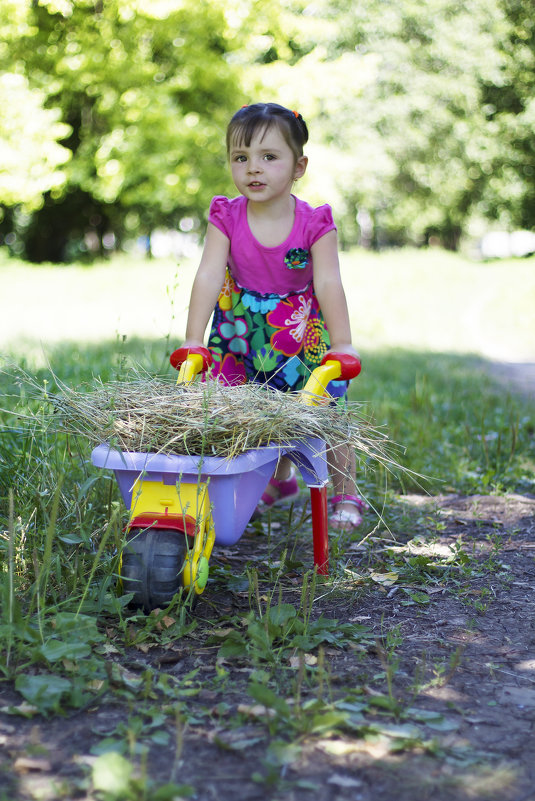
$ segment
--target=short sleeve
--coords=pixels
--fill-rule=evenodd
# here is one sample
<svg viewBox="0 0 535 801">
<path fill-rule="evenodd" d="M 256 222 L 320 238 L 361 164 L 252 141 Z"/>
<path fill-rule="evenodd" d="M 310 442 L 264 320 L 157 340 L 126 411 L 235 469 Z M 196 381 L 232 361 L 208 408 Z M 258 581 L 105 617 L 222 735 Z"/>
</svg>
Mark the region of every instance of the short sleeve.
<svg viewBox="0 0 535 801">
<path fill-rule="evenodd" d="M 326 204 L 314 209 L 310 222 L 310 245 L 312 245 L 324 235 L 332 230 L 336 230 L 336 226 L 334 222 L 331 206 Z"/>
<path fill-rule="evenodd" d="M 214 196 L 210 204 L 208 221 L 218 228 L 230 240 L 232 235 L 233 225 L 233 216 L 230 207 L 230 202 L 228 198 L 224 196 Z"/>
</svg>

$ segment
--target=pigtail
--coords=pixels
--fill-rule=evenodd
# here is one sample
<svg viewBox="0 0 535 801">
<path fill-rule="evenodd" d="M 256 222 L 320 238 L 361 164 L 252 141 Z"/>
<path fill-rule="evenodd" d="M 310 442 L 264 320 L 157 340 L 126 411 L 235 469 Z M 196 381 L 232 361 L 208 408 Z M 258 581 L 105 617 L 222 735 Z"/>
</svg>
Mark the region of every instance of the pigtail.
<svg viewBox="0 0 535 801">
<path fill-rule="evenodd" d="M 300 112 L 292 109 L 290 113 L 294 116 L 298 128 L 300 133 L 301 145 L 302 147 L 307 143 L 308 139 L 308 129 L 306 124 Z"/>
</svg>

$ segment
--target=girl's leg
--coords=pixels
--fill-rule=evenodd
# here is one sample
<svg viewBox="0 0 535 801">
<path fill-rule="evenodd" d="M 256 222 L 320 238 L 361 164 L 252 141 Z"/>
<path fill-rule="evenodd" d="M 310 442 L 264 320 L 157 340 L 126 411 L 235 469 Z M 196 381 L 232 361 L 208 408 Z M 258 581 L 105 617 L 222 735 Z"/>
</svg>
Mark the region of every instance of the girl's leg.
<svg viewBox="0 0 535 801">
<path fill-rule="evenodd" d="M 328 458 L 334 492 L 334 496 L 356 494 L 356 461 L 353 449 L 348 446 L 342 445 L 329 451 Z M 352 503 L 342 501 L 334 505 L 334 514 L 330 516 L 329 524 L 331 528 L 339 530 L 350 530 L 360 523 L 361 516 L 356 506 Z"/>
<path fill-rule="evenodd" d="M 354 451 L 348 446 L 340 446 L 329 451 L 328 459 L 333 487 L 335 496 L 356 494 L 356 463 Z M 340 531 L 352 530 L 362 522 L 359 508 L 353 503 L 342 500 L 335 504 L 329 519 L 329 528 Z M 273 477 L 277 482 L 289 481 L 292 476 L 292 462 L 286 457 L 282 457 L 279 461 Z M 261 514 L 261 509 L 272 504 L 265 499 L 266 495 L 276 501 L 282 496 L 281 490 L 277 485 L 270 482 L 264 491 L 264 500 L 257 509 L 257 514 Z M 297 491 L 297 485 L 291 489 Z M 294 478 L 291 483 L 296 484 Z"/>
<path fill-rule="evenodd" d="M 291 474 L 291 466 L 292 464 L 289 458 L 284 456 L 280 458 L 277 467 L 273 476 L 276 480 L 283 481 L 287 480 Z"/>
<path fill-rule="evenodd" d="M 292 472 L 291 468 L 292 464 L 288 457 L 282 457 L 278 463 L 272 478 L 278 481 L 285 481 L 291 478 Z M 264 492 L 275 500 L 279 498 L 281 494 L 279 489 L 270 482 Z"/>
<path fill-rule="evenodd" d="M 328 451 L 328 461 L 335 495 L 346 494 L 354 494 L 356 486 L 356 465 L 355 454 L 349 446 L 341 445 Z"/>
</svg>

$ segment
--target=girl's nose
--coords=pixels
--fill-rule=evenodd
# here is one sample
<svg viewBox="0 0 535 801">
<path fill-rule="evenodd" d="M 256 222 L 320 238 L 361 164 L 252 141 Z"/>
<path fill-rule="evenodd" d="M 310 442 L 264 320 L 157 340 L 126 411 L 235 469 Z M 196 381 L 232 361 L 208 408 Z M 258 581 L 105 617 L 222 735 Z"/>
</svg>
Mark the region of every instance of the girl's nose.
<svg viewBox="0 0 535 801">
<path fill-rule="evenodd" d="M 257 173 L 261 171 L 261 162 L 255 159 L 250 159 L 249 164 L 249 172 L 252 173 Z"/>
</svg>

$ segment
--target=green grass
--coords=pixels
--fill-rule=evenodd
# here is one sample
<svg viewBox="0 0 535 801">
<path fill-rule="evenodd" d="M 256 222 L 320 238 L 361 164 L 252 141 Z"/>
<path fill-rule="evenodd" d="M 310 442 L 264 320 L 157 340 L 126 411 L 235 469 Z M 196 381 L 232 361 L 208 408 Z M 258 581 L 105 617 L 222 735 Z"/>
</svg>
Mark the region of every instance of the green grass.
<svg viewBox="0 0 535 801">
<path fill-rule="evenodd" d="M 370 253 L 354 252 L 342 255 L 343 276 L 352 316 L 353 337 L 357 347 L 374 352 L 378 349 L 397 347 L 416 352 L 475 354 L 489 359 L 517 361 L 535 361 L 535 331 L 533 325 L 533 309 L 535 305 L 535 258 L 485 263 L 472 262 L 458 254 L 432 249 Z"/>
<path fill-rule="evenodd" d="M 477 354 L 488 358 L 535 361 L 535 334 L 532 321 L 535 304 L 535 258 L 488 263 L 473 263 L 456 254 L 431 249 L 376 252 L 355 251 L 341 255 L 342 270 L 352 321 L 354 344 L 367 353 L 394 347 L 423 352 Z M 113 341 L 117 336 L 162 342 L 169 336 L 173 342 L 183 336 L 190 290 L 196 267 L 195 261 L 181 260 L 179 264 L 168 260 L 143 261 L 125 256 L 91 266 L 28 265 L 8 258 L 0 250 L 0 349 L 42 364 L 50 357 L 51 348 L 61 343 L 96 343 Z M 373 361 L 366 367 L 373 370 Z"/>
<path fill-rule="evenodd" d="M 395 349 L 375 352 L 368 357 L 373 364 L 352 386 L 351 398 L 365 399 L 377 424 L 385 427 L 391 439 L 404 447 L 401 463 L 412 471 L 428 478 L 420 484 L 428 492 L 446 492 L 483 493 L 508 491 L 533 492 L 535 485 L 534 403 L 508 393 L 487 374 L 484 361 L 479 357 L 419 352 Z M 417 490 L 417 485 L 409 476 L 402 473 L 391 479 L 391 485 L 404 491 Z"/>
</svg>

